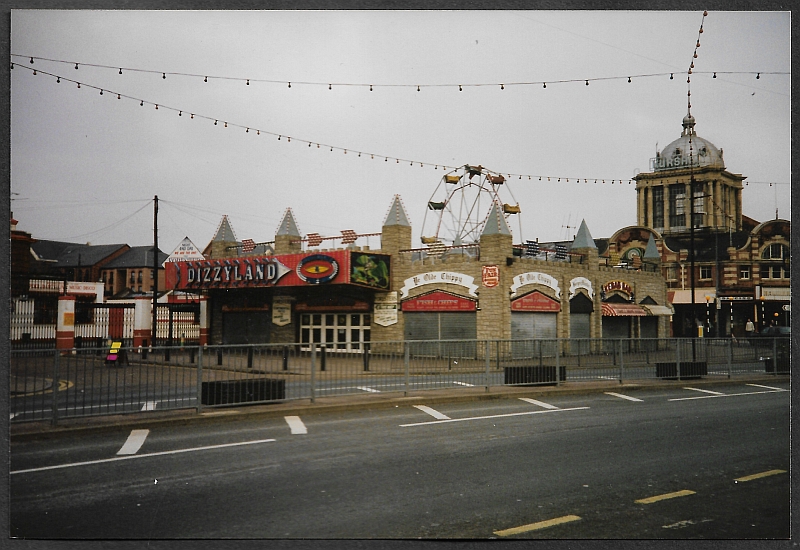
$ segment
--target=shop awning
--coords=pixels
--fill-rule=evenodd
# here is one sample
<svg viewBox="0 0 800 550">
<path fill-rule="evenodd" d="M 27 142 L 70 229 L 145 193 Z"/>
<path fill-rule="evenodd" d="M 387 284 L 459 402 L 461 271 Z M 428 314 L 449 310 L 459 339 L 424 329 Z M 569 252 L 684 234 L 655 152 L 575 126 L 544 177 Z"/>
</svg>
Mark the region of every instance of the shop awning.
<svg viewBox="0 0 800 550">
<path fill-rule="evenodd" d="M 676 290 L 674 291 L 668 291 L 668 299 L 671 304 L 688 304 L 692 303 L 692 297 L 691 290 Z M 697 304 L 706 304 L 706 297 L 708 297 L 708 301 L 714 301 L 716 297 L 716 291 L 712 288 L 707 288 L 699 289 L 695 288 L 694 301 Z"/>
<path fill-rule="evenodd" d="M 646 304 L 641 305 L 650 315 L 657 316 L 659 315 L 670 316 L 674 314 L 673 308 L 669 306 L 652 305 Z"/>
<path fill-rule="evenodd" d="M 601 307 L 603 316 L 647 316 L 647 312 L 639 305 L 627 303 L 602 303 Z"/>
</svg>

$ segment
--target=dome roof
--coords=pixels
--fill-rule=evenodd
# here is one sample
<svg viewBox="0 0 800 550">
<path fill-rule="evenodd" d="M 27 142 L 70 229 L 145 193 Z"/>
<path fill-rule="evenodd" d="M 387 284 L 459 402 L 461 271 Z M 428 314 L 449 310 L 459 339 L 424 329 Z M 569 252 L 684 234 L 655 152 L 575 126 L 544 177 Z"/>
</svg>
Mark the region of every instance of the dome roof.
<svg viewBox="0 0 800 550">
<path fill-rule="evenodd" d="M 692 164 L 696 167 L 713 167 L 724 169 L 723 152 L 710 142 L 697 135 L 694 130 L 695 118 L 689 113 L 683 119 L 683 130 L 680 137 L 669 144 L 659 153 L 654 161 L 654 170 L 657 171 L 688 167 Z"/>
</svg>

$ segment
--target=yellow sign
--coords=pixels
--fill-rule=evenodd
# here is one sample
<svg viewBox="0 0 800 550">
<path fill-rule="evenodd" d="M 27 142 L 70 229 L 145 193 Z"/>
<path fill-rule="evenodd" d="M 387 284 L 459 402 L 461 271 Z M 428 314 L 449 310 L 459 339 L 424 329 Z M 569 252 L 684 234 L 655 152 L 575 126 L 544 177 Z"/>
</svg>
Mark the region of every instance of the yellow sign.
<svg viewBox="0 0 800 550">
<path fill-rule="evenodd" d="M 74 326 L 74 312 L 64 312 L 64 316 L 63 321 L 64 326 Z"/>
</svg>

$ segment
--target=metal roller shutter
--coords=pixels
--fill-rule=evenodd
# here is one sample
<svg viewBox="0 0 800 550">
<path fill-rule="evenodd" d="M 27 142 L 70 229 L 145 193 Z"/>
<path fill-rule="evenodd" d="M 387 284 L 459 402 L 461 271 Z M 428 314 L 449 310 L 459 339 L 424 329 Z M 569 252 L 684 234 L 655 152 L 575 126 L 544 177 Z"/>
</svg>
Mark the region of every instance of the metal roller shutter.
<svg viewBox="0 0 800 550">
<path fill-rule="evenodd" d="M 557 339 L 557 313 L 552 313 L 511 312 L 512 353 L 513 357 L 526 357 L 539 353 L 539 346 L 543 345 L 545 354 L 554 353 L 555 347 L 555 342 L 549 342 L 542 344 L 528 341 L 532 339 Z"/>
<path fill-rule="evenodd" d="M 269 343 L 269 331 L 271 319 L 271 312 L 227 312 L 223 313 L 223 333 L 222 344 L 242 344 L 265 343 Z"/>
</svg>

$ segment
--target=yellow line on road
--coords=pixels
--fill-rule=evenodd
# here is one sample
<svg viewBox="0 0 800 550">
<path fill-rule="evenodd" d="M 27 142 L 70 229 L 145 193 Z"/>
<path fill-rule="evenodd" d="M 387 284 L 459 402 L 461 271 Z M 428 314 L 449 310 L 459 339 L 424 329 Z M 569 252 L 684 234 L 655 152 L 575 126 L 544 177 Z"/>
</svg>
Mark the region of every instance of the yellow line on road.
<svg viewBox="0 0 800 550">
<path fill-rule="evenodd" d="M 771 470 L 738 478 L 735 479 L 735 481 L 740 482 L 744 482 L 752 480 L 770 476 L 785 473 L 787 472 L 785 470 L 775 469 L 776 470 Z"/>
<path fill-rule="evenodd" d="M 694 491 L 686 490 L 683 490 L 675 492 L 669 493 L 654 496 L 642 499 L 636 500 L 635 503 L 644 504 L 651 504 L 663 500 L 685 496 L 691 495 L 696 493 Z"/>
<path fill-rule="evenodd" d="M 495 535 L 500 536 L 508 536 L 522 533 L 530 531 L 542 529 L 569 522 L 580 520 L 581 518 L 575 515 L 564 516 L 539 522 L 494 532 Z"/>
</svg>

